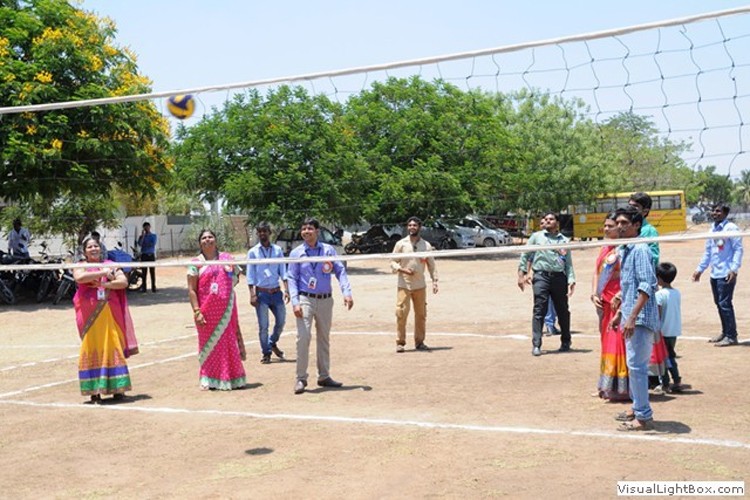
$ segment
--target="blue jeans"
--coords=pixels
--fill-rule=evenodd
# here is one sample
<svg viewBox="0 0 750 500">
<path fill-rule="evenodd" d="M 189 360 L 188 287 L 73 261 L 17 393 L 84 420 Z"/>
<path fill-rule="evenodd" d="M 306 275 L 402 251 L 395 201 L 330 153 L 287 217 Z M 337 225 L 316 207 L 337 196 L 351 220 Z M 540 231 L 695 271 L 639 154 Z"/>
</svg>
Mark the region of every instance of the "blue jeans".
<svg viewBox="0 0 750 500">
<path fill-rule="evenodd" d="M 654 335 L 654 331 L 642 326 L 636 326 L 634 334 L 626 340 L 626 353 L 629 376 L 629 389 L 633 405 L 632 405 L 636 418 L 641 421 L 649 420 L 654 417 L 650 406 L 648 390 L 649 385 L 648 372 L 648 366 L 652 350 Z"/>
<path fill-rule="evenodd" d="M 547 312 L 545 316 L 544 323 L 549 329 L 553 329 L 555 325 L 557 319 L 557 315 L 555 310 L 553 301 L 551 299 L 548 303 L 548 307 Z"/>
<path fill-rule="evenodd" d="M 256 311 L 259 327 L 259 338 L 261 349 L 264 355 L 271 355 L 271 346 L 277 343 L 285 325 L 286 309 L 281 291 L 271 294 L 259 291 L 257 294 L 258 301 Z M 269 340 L 268 329 L 269 331 L 269 308 L 275 318 L 275 322 L 272 335 Z"/>
<path fill-rule="evenodd" d="M 720 316 L 722 328 L 722 335 L 730 339 L 737 339 L 737 332 L 735 316 L 732 300 L 736 283 L 736 279 L 731 282 L 727 282 L 724 278 L 710 278 L 714 301 L 717 307 Z"/>
</svg>

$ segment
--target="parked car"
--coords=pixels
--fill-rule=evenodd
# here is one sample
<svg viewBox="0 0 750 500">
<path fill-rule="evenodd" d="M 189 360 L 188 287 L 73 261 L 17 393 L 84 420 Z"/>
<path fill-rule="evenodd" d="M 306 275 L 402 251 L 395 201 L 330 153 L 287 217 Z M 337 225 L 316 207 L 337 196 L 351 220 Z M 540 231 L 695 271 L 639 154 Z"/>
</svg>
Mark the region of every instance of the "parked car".
<svg viewBox="0 0 750 500">
<path fill-rule="evenodd" d="M 304 243 L 298 228 L 284 228 L 276 235 L 275 243 L 281 247 L 285 256 L 288 256 L 292 249 Z M 332 232 L 327 228 L 322 226 L 319 228 L 318 237 L 319 241 L 334 246 L 339 255 L 344 255 L 341 236 L 344 232 Z"/>
<path fill-rule="evenodd" d="M 463 235 L 455 229 L 454 226 L 441 220 L 428 220 L 424 222 L 420 233 L 421 237 L 427 241 L 434 247 L 438 249 L 451 249 L 473 247 L 474 243 L 472 238 Z"/>
<path fill-rule="evenodd" d="M 475 216 L 467 216 L 456 221 L 456 225 L 470 229 L 473 235 L 476 246 L 492 247 L 495 246 L 509 245 L 513 243 L 512 238 L 508 232 L 501 229 L 494 229 L 491 223 L 485 220 Z"/>
</svg>

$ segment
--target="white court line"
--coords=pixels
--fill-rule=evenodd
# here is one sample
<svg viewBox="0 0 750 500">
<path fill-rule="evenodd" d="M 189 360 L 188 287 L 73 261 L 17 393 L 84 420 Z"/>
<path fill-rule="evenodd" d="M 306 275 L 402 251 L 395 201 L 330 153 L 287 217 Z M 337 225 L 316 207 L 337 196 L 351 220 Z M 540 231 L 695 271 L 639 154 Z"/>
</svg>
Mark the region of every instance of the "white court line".
<svg viewBox="0 0 750 500">
<path fill-rule="evenodd" d="M 570 436 L 675 443 L 712 446 L 716 447 L 750 449 L 750 443 L 737 441 L 701 438 L 669 437 L 662 435 L 596 431 L 583 431 L 518 427 L 477 425 L 380 418 L 375 419 L 354 417 L 301 414 L 267 414 L 251 412 L 216 410 L 198 410 L 182 408 L 158 407 L 145 407 L 118 405 L 90 405 L 66 403 L 39 403 L 23 401 L 4 400 L 0 404 L 46 408 L 59 408 L 89 411 L 107 411 L 105 410 L 162 414 L 205 415 L 227 417 L 240 417 L 265 420 L 309 421 L 403 427 L 481 432 Z"/>
<path fill-rule="evenodd" d="M 17 369 L 31 367 L 42 364 L 64 361 L 77 358 L 79 354 L 70 355 L 56 358 L 51 358 L 44 360 L 24 363 L 22 364 L 9 366 L 0 368 L 0 373 Z M 147 342 L 140 344 L 142 347 L 151 346 L 155 346 L 159 344 L 190 338 L 194 338 L 195 334 L 191 335 L 186 335 L 153 341 Z M 47 346 L 30 346 L 27 348 L 44 348 Z M 53 346 L 56 347 L 73 347 L 78 348 L 81 346 L 74 346 Z M 2 345 L 0 348 L 4 348 Z"/>
</svg>

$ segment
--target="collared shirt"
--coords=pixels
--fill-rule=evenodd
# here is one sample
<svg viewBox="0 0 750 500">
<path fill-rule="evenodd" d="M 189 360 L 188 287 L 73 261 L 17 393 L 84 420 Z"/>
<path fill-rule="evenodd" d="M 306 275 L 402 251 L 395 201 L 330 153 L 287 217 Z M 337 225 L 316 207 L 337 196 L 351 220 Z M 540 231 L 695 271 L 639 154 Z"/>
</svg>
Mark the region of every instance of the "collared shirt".
<svg viewBox="0 0 750 500">
<path fill-rule="evenodd" d="M 438 277 L 434 258 L 430 257 L 414 258 L 406 256 L 401 258 L 394 258 L 391 263 L 392 272 L 398 273 L 398 288 L 402 288 L 410 290 L 418 290 L 426 287 L 425 272 L 426 267 L 433 282 L 437 282 Z M 408 254 L 418 252 L 425 252 L 435 250 L 426 240 L 420 238 L 416 243 L 412 243 L 409 236 L 397 241 L 392 253 L 401 253 Z M 409 275 L 397 272 L 402 268 L 411 269 L 415 274 Z"/>
<path fill-rule="evenodd" d="M 527 273 L 529 259 L 531 259 L 531 267 L 536 272 L 542 271 L 551 272 L 562 272 L 566 274 L 568 284 L 575 284 L 575 275 L 573 267 L 571 252 L 565 249 L 559 249 L 557 250 L 533 250 L 521 254 L 519 265 L 519 270 L 524 273 Z M 551 245 L 568 243 L 569 239 L 559 232 L 554 234 L 544 230 L 532 234 L 527 243 L 527 246 L 538 245 Z"/>
<path fill-rule="evenodd" d="M 299 305 L 299 293 L 303 292 L 315 294 L 328 294 L 332 292 L 331 273 L 336 274 L 343 297 L 351 297 L 352 293 L 345 267 L 340 260 L 318 262 L 290 263 L 287 270 L 288 286 L 292 306 Z M 333 256 L 337 255 L 335 248 L 330 245 L 317 241 L 315 247 L 309 247 L 305 241 L 290 252 L 289 258 L 294 259 L 306 257 Z"/>
<path fill-rule="evenodd" d="M 139 237 L 139 244 L 141 247 L 141 254 L 155 254 L 157 239 L 156 234 L 150 232 Z"/>
<path fill-rule="evenodd" d="M 647 294 L 649 298 L 637 317 L 635 322 L 636 326 L 643 326 L 655 332 L 660 328 L 658 309 L 655 295 L 657 282 L 651 254 L 649 247 L 644 243 L 619 246 L 618 251 L 621 263 L 621 272 L 620 276 L 622 296 L 622 323 L 628 319 L 634 307 L 640 292 Z"/>
<path fill-rule="evenodd" d="M 16 231 L 15 228 L 11 229 L 8 236 L 8 250 L 10 254 L 18 256 L 29 256 L 29 250 L 28 246 L 30 242 L 30 234 L 27 228 L 21 227 L 20 231 Z"/>
<path fill-rule="evenodd" d="M 263 263 L 257 264 L 248 264 L 247 271 L 247 284 L 264 288 L 275 288 L 279 286 L 279 280 L 287 281 L 286 265 L 282 262 L 279 263 L 267 264 Z M 247 255 L 248 260 L 258 259 L 283 258 L 283 252 L 280 246 L 271 243 L 268 248 L 259 243 L 250 249 Z"/>
<path fill-rule="evenodd" d="M 658 237 L 659 236 L 658 232 L 653 225 L 651 225 L 644 217 L 639 235 L 639 236 L 646 238 Z M 652 242 L 648 244 L 654 266 L 658 265 L 660 257 L 660 248 L 658 242 Z"/>
<path fill-rule="evenodd" d="M 696 270 L 702 273 L 710 264 L 711 268 L 710 277 L 716 279 L 723 279 L 731 272 L 737 273 L 740 267 L 743 254 L 743 246 L 741 237 L 728 237 L 720 239 L 707 239 L 705 242 L 705 248 L 703 256 Z M 714 223 L 711 232 L 738 232 L 739 228 L 733 223 L 725 219 L 720 223 Z"/>
</svg>

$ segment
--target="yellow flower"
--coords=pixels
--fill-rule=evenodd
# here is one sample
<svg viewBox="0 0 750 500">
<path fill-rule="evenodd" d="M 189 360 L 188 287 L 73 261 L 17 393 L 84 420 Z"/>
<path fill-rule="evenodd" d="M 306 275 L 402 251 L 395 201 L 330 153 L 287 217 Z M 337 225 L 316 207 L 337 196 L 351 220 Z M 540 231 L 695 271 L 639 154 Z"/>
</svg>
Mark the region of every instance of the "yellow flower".
<svg viewBox="0 0 750 500">
<path fill-rule="evenodd" d="M 51 83 L 53 79 L 51 73 L 43 70 L 36 74 L 35 79 L 41 83 Z"/>
<path fill-rule="evenodd" d="M 35 135 L 37 131 L 37 127 L 34 125 L 27 125 L 26 130 L 26 134 L 29 135 Z"/>
<path fill-rule="evenodd" d="M 57 139 L 53 139 L 51 142 L 51 146 L 55 149 L 57 150 L 61 150 L 63 144 L 61 140 Z"/>
<path fill-rule="evenodd" d="M 77 136 L 81 138 L 85 138 L 89 137 L 89 133 L 83 129 L 78 132 Z"/>
</svg>

